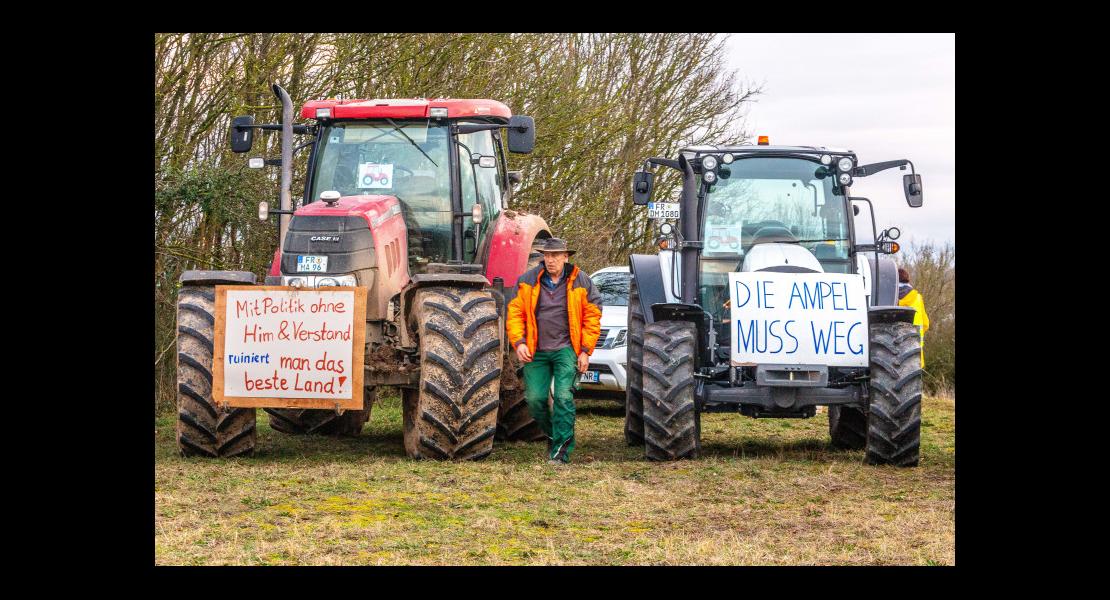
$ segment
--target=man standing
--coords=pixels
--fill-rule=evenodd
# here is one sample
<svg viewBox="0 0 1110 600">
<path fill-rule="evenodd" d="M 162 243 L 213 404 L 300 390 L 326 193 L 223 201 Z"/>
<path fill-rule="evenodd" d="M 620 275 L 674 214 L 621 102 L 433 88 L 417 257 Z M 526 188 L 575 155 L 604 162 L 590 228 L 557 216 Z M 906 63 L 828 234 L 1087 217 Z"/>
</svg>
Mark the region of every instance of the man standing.
<svg viewBox="0 0 1110 600">
<path fill-rule="evenodd" d="M 921 341 L 921 368 L 925 366 L 923 349 L 924 347 L 924 333 L 929 329 L 929 320 L 925 310 L 922 295 L 911 285 L 908 271 L 904 268 L 898 268 L 898 275 L 899 280 L 898 291 L 898 306 L 905 306 L 915 308 L 914 325 L 919 326 L 920 337 Z"/>
<path fill-rule="evenodd" d="M 586 371 L 600 331 L 601 296 L 588 276 L 568 261 L 574 250 L 569 250 L 565 240 L 550 237 L 542 249 L 545 258 L 540 265 L 522 274 L 518 280 L 516 297 L 508 304 L 506 325 L 508 337 L 524 367 L 525 398 L 530 412 L 549 440 L 548 463 L 560 465 L 567 463 L 575 446 L 574 430 L 575 410 L 573 391 L 578 373 Z M 554 379 L 553 407 L 549 412 L 547 400 Z"/>
</svg>

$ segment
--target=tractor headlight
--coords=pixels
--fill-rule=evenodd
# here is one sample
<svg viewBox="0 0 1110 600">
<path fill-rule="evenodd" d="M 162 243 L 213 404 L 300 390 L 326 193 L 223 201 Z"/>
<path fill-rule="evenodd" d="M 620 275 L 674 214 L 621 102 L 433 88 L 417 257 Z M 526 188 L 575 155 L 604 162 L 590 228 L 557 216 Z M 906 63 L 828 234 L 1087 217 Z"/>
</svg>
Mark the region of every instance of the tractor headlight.
<svg viewBox="0 0 1110 600">
<path fill-rule="evenodd" d="M 852 179 L 850 173 L 841 173 L 838 179 L 839 183 L 843 186 L 847 186 L 851 184 Z"/>
<path fill-rule="evenodd" d="M 627 329 L 625 328 L 620 329 L 615 338 L 612 347 L 613 348 L 621 347 L 626 345 L 627 341 Z"/>
<path fill-rule="evenodd" d="M 329 277 L 324 277 L 317 280 L 316 287 L 334 287 L 338 286 L 337 278 Z"/>
<path fill-rule="evenodd" d="M 713 184 L 717 180 L 717 176 L 715 172 L 710 170 L 711 171 L 705 171 L 703 175 L 704 181 L 708 184 Z"/>
<path fill-rule="evenodd" d="M 832 161 L 832 157 L 829 155 L 822 155 L 820 159 L 821 164 L 826 165 L 830 165 Z"/>
<path fill-rule="evenodd" d="M 702 166 L 704 171 L 708 172 L 714 170 L 718 165 L 718 159 L 714 156 L 710 155 L 706 156 L 702 159 Z"/>
<path fill-rule="evenodd" d="M 283 277 L 283 285 L 299 288 L 304 287 L 305 283 L 304 279 L 299 277 Z"/>
<path fill-rule="evenodd" d="M 847 157 L 843 157 L 838 161 L 837 165 L 839 170 L 846 173 L 852 170 L 853 164 L 851 159 Z"/>
<path fill-rule="evenodd" d="M 726 164 L 730 164 L 734 161 L 734 157 L 733 154 L 729 153 L 725 153 L 722 157 L 721 159 L 722 163 Z"/>
</svg>

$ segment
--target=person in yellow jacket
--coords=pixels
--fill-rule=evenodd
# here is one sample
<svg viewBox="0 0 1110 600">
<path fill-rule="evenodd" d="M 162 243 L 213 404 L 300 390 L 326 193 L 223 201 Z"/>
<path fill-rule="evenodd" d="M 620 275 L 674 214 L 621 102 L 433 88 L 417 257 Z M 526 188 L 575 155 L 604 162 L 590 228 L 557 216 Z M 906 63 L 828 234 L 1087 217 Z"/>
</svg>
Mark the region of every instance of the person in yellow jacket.
<svg viewBox="0 0 1110 600">
<path fill-rule="evenodd" d="M 549 440 L 548 463 L 566 465 L 575 446 L 574 428 L 575 414 L 573 391 L 579 373 L 586 371 L 600 333 L 602 298 L 589 276 L 567 261 L 574 253 L 561 238 L 549 238 L 542 249 L 544 261 L 518 278 L 516 295 L 508 305 L 506 324 L 507 337 L 523 367 L 525 397 L 529 411 Z M 547 403 L 549 391 L 553 386 L 553 406 L 550 412 Z"/>
<path fill-rule="evenodd" d="M 925 365 L 923 347 L 924 349 L 924 335 L 929 327 L 929 319 L 924 306 L 922 295 L 915 289 L 911 285 L 908 271 L 904 268 L 898 268 L 898 274 L 899 280 L 898 293 L 899 299 L 897 305 L 911 307 L 915 309 L 914 325 L 919 326 L 922 350 L 921 355 L 921 366 L 923 369 Z"/>
</svg>

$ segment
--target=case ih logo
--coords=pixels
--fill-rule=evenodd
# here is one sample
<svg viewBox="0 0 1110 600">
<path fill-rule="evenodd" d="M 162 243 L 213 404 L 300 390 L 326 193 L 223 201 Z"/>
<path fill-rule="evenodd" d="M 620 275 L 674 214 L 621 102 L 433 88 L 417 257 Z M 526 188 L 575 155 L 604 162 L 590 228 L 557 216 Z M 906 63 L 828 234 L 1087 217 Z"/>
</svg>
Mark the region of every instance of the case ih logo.
<svg viewBox="0 0 1110 600">
<path fill-rule="evenodd" d="M 312 242 L 339 242 L 341 237 L 337 236 L 320 235 L 318 236 L 312 236 L 311 239 Z"/>
</svg>

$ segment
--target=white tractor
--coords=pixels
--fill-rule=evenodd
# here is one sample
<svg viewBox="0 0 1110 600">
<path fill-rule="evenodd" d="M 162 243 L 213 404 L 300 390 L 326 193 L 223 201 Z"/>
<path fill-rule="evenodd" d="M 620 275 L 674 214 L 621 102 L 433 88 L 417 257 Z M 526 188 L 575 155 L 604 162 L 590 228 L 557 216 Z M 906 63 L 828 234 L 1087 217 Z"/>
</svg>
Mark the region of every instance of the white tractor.
<svg viewBox="0 0 1110 600">
<path fill-rule="evenodd" d="M 751 417 L 804 418 L 815 416 L 817 406 L 828 406 L 832 444 L 844 448 L 865 449 L 868 464 L 918 465 L 922 389 L 921 346 L 912 308 L 898 306 L 896 265 L 886 254 L 897 252 L 897 229 L 875 234 L 872 213 L 872 244 L 859 244 L 853 216 L 867 199 L 849 197 L 852 180 L 894 167 L 911 167 L 903 182 L 909 206 L 922 206 L 922 181 L 907 159 L 860 166 L 853 151 L 822 148 L 761 145 L 689 147 L 681 150 L 677 159 L 649 158 L 633 180 L 634 204 L 648 206 L 650 218 L 668 219 L 659 225 L 665 248 L 656 255 L 632 255 L 628 319 L 628 376 L 625 431 L 628 444 L 643 444 L 648 460 L 696 458 L 700 451 L 700 415 L 704 412 L 737 412 Z M 654 175 L 648 165 L 671 167 L 683 174 L 679 202 L 650 202 Z"/>
</svg>

